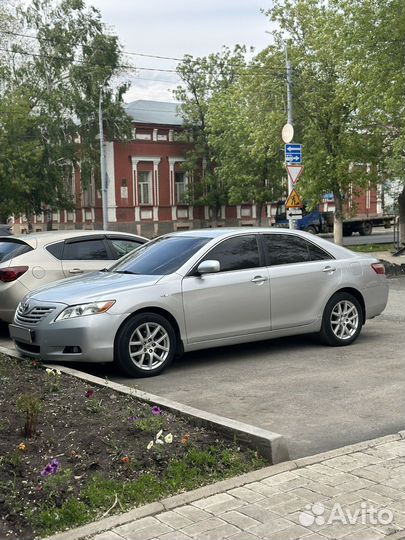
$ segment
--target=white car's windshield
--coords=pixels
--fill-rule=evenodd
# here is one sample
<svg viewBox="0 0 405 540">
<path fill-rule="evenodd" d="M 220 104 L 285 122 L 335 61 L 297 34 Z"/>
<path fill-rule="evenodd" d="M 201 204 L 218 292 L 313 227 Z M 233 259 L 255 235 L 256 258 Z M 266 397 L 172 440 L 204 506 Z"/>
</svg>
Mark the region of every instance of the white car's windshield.
<svg viewBox="0 0 405 540">
<path fill-rule="evenodd" d="M 161 237 L 139 248 L 108 268 L 108 271 L 120 273 L 151 275 L 165 275 L 173 273 L 177 270 L 193 255 L 203 246 L 210 241 L 211 238 L 178 236 L 168 236 L 166 237 Z"/>
</svg>

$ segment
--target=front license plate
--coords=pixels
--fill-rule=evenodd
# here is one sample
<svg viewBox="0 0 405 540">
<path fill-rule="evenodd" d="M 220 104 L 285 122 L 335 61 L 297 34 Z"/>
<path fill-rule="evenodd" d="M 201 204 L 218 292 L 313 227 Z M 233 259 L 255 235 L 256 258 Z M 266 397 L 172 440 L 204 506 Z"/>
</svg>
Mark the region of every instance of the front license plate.
<svg viewBox="0 0 405 540">
<path fill-rule="evenodd" d="M 14 339 L 20 341 L 31 344 L 33 341 L 34 336 L 34 332 L 30 329 L 10 324 L 9 327 L 10 336 Z"/>
</svg>

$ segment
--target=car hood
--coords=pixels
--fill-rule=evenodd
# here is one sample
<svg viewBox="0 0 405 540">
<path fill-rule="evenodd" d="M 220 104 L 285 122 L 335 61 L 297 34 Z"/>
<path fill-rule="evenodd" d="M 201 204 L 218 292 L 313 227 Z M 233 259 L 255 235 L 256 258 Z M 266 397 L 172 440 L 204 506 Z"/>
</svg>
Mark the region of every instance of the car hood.
<svg viewBox="0 0 405 540">
<path fill-rule="evenodd" d="M 89 301 L 114 299 L 115 295 L 128 291 L 132 291 L 136 288 L 141 287 L 150 286 L 158 282 L 163 276 L 149 275 L 122 274 L 110 272 L 93 272 L 79 277 L 75 277 L 58 281 L 44 286 L 30 293 L 26 298 L 35 299 L 36 301 L 65 303 L 71 305 Z"/>
</svg>

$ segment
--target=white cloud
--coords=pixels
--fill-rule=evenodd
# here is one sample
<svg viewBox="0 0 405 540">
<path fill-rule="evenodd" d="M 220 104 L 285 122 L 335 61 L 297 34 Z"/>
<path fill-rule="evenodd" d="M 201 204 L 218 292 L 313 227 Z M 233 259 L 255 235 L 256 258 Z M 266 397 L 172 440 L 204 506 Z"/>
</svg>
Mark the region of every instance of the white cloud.
<svg viewBox="0 0 405 540">
<path fill-rule="evenodd" d="M 234 44 L 245 44 L 248 48 L 253 45 L 258 53 L 269 43 L 269 36 L 264 32 L 270 28 L 269 20 L 260 12 L 260 7 L 267 8 L 260 0 L 206 0 L 202 1 L 182 0 L 115 0 L 87 0 L 92 5 L 101 11 L 103 20 L 119 38 L 124 47 L 127 51 L 180 58 L 187 54 L 195 56 L 203 56 L 220 51 L 223 45 L 233 48 Z M 138 75 L 144 79 L 154 79 L 147 81 L 134 78 L 133 86 L 126 96 L 126 101 L 137 99 L 148 99 L 173 100 L 171 93 L 166 89 L 174 86 L 155 79 L 171 80 L 175 79 L 175 74 L 156 71 L 141 70 Z M 131 56 L 132 63 L 137 66 L 158 69 L 175 69 L 177 61 Z"/>
</svg>

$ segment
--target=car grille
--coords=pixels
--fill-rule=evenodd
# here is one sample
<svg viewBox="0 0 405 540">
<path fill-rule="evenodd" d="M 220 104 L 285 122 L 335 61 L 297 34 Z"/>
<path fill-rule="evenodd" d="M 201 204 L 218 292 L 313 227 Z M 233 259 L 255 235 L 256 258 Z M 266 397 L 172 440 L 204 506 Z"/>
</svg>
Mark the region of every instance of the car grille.
<svg viewBox="0 0 405 540">
<path fill-rule="evenodd" d="M 36 306 L 32 308 L 27 312 L 25 313 L 21 306 L 19 306 L 16 313 L 15 321 L 23 325 L 31 326 L 36 325 L 45 317 L 55 310 L 55 307 Z"/>
</svg>

